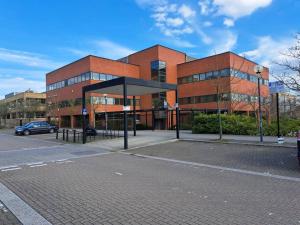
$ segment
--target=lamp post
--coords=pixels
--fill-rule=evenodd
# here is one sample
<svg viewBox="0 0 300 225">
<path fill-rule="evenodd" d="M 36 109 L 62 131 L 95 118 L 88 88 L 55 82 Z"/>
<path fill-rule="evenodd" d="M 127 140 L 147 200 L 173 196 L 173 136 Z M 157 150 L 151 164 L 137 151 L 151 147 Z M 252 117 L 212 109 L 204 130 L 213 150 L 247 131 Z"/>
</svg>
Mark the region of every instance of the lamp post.
<svg viewBox="0 0 300 225">
<path fill-rule="evenodd" d="M 258 96 L 259 112 L 259 128 L 260 138 L 260 142 L 263 142 L 263 130 L 262 117 L 261 100 L 261 95 L 260 86 L 261 80 L 260 82 L 261 78 L 261 74 L 263 70 L 263 66 L 259 65 L 257 65 L 254 67 L 254 71 L 257 75 L 258 89 Z"/>
<path fill-rule="evenodd" d="M 105 130 L 107 134 L 108 123 L 107 125 L 107 94 L 104 94 L 105 106 Z"/>
</svg>

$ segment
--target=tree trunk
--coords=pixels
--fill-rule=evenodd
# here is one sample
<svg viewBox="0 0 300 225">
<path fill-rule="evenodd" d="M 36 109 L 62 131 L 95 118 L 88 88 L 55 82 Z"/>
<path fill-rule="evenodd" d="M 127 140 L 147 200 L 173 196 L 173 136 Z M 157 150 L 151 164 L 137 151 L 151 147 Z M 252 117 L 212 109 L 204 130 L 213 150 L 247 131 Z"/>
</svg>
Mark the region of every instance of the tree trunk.
<svg viewBox="0 0 300 225">
<path fill-rule="evenodd" d="M 217 97 L 217 108 L 218 114 L 219 130 L 219 140 L 222 140 L 223 133 L 222 128 L 222 120 L 221 116 L 220 103 L 220 95 L 218 92 Z"/>
</svg>

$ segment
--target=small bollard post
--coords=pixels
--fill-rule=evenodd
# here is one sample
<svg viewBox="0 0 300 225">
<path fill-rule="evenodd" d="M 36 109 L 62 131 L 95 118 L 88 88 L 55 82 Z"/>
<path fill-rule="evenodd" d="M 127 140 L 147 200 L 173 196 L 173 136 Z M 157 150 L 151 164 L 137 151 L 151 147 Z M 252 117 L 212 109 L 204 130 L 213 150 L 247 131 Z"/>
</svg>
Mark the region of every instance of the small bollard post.
<svg viewBox="0 0 300 225">
<path fill-rule="evenodd" d="M 76 130 L 73 130 L 73 141 L 75 144 L 76 140 Z"/>
<path fill-rule="evenodd" d="M 58 139 L 58 132 L 59 132 L 57 128 L 56 133 L 56 139 Z"/>
<path fill-rule="evenodd" d="M 65 140 L 65 129 L 63 129 L 63 140 Z"/>
<path fill-rule="evenodd" d="M 69 139 L 69 130 L 66 130 L 66 140 L 68 143 Z"/>
<path fill-rule="evenodd" d="M 299 167 L 300 165 L 300 131 L 298 131 L 297 140 L 297 148 L 298 154 L 297 152 Z"/>
<path fill-rule="evenodd" d="M 284 144 L 284 137 L 278 137 L 277 142 L 279 144 Z"/>
</svg>

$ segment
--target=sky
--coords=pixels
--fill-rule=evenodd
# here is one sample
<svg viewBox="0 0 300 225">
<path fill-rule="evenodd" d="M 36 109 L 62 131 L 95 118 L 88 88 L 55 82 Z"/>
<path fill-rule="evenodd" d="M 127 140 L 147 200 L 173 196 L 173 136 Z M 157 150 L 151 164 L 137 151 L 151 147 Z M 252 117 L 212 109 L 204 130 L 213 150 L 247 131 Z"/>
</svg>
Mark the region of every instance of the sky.
<svg viewBox="0 0 300 225">
<path fill-rule="evenodd" d="M 68 63 L 90 54 L 115 59 L 123 57 L 135 51 L 141 50 L 156 44 L 161 44 L 185 52 L 192 57 L 199 58 L 227 51 L 231 51 L 244 56 L 275 71 L 274 62 L 282 60 L 281 53 L 293 44 L 295 34 L 300 31 L 300 0 L 294 0 L 74 0 L 70 1 L 66 0 L 0 0 L 0 100 L 6 93 L 23 91 L 30 88 L 35 91 L 45 91 L 45 74 Z"/>
</svg>

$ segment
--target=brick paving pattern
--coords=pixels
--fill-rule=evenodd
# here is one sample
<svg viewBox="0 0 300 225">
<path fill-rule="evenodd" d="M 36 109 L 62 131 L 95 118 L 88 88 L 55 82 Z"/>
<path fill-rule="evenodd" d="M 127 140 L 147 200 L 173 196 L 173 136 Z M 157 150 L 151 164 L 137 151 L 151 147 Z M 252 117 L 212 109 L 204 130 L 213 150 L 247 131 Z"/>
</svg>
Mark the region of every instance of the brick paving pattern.
<svg viewBox="0 0 300 225">
<path fill-rule="evenodd" d="M 299 225 L 300 217 L 299 213 L 300 205 L 300 183 L 271 178 L 242 174 L 214 169 L 205 168 L 126 155 L 117 153 L 89 158 L 76 159 L 71 163 L 50 163 L 46 166 L 33 168 L 26 167 L 21 170 L 0 173 L 0 181 L 10 189 L 50 222 L 54 224 L 179 224 L 252 224 L 264 225 L 270 224 L 275 225 L 280 224 Z"/>
<path fill-rule="evenodd" d="M 297 148 L 274 147 L 254 146 L 249 145 L 231 144 L 210 143 L 198 142 L 179 141 L 177 142 L 147 147 L 129 151 L 129 152 L 147 155 L 174 159 L 221 166 L 269 173 L 287 176 L 300 177 L 300 169 L 297 158 Z"/>
</svg>

